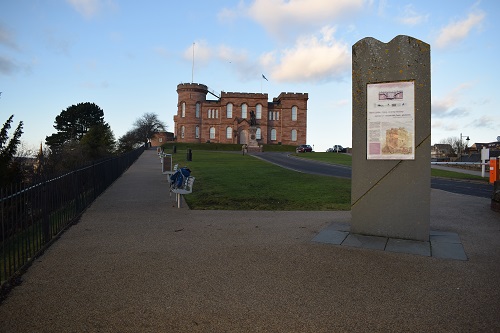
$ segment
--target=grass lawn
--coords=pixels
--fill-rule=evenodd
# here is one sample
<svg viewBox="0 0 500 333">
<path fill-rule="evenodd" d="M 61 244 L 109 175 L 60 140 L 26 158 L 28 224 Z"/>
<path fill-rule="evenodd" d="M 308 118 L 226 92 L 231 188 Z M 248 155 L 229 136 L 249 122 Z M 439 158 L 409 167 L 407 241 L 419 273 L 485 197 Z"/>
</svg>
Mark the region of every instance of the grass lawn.
<svg viewBox="0 0 500 333">
<path fill-rule="evenodd" d="M 207 210 L 350 210 L 350 180 L 338 178 L 305 174 L 285 169 L 238 152 L 216 152 L 196 150 L 192 152 L 192 161 L 186 162 L 186 151 L 178 150 L 173 156 L 174 164 L 178 163 L 180 167 L 186 166 L 191 170 L 191 174 L 196 177 L 193 193 L 185 196 L 186 201 L 191 209 Z"/>
<path fill-rule="evenodd" d="M 192 150 L 193 161 L 186 162 L 186 150 L 177 148 L 177 153 L 173 155 L 173 161 L 182 167 L 187 165 L 196 179 L 193 192 L 185 197 L 190 208 L 200 210 L 350 210 L 350 199 L 351 181 L 347 179 L 305 174 L 282 168 L 241 153 L 237 151 L 220 151 Z M 351 156 L 346 154 L 316 152 L 314 153 L 292 154 L 304 158 L 309 158 L 329 163 L 351 166 Z M 445 170 L 432 169 L 430 174 L 434 177 L 441 177 L 470 180 L 480 180 L 487 181 L 487 178 Z"/>
</svg>

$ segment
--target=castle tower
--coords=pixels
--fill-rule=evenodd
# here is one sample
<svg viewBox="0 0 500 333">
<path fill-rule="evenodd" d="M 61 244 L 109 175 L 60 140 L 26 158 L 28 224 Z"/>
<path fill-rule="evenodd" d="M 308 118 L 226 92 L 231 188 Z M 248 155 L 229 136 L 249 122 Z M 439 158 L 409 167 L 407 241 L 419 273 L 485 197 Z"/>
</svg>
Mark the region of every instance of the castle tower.
<svg viewBox="0 0 500 333">
<path fill-rule="evenodd" d="M 200 135 L 199 131 L 201 127 L 202 118 L 201 111 L 201 106 L 206 100 L 206 96 L 208 92 L 208 88 L 206 85 L 194 83 L 182 83 L 177 86 L 178 100 L 177 109 L 178 107 L 177 113 L 174 117 L 175 129 L 175 135 L 180 142 L 191 142 L 195 143 L 200 142 Z"/>
</svg>

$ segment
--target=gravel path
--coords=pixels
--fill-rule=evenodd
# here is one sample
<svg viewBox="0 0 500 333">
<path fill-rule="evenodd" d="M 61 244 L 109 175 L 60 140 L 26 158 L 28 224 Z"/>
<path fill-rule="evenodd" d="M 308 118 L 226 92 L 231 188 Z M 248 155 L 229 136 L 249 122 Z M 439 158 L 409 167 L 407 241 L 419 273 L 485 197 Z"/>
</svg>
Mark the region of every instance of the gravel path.
<svg viewBox="0 0 500 333">
<path fill-rule="evenodd" d="M 23 283 L 14 289 L 0 307 L 0 332 L 371 332 L 500 332 L 500 215 L 490 210 L 488 199 L 467 196 L 432 190 L 431 229 L 455 232 L 459 234 L 469 260 L 459 261 L 315 243 L 310 240 L 331 222 L 350 222 L 350 212 L 199 211 L 175 208 L 174 196 L 169 197 L 166 177 L 162 175 L 155 151 L 149 150 L 85 212 L 79 223 L 73 226 L 34 263 L 23 277 Z"/>
</svg>

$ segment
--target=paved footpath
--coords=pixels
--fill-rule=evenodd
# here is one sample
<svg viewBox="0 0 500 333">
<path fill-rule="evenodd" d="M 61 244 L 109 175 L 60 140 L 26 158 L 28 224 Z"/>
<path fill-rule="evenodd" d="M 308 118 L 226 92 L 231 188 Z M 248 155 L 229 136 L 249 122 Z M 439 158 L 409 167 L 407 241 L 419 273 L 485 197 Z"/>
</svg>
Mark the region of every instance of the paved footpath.
<svg viewBox="0 0 500 333">
<path fill-rule="evenodd" d="M 340 246 L 310 241 L 322 230 L 332 223 L 350 222 L 350 212 L 201 211 L 175 208 L 174 196 L 169 197 L 166 177 L 162 175 L 155 151 L 149 149 L 85 212 L 79 223 L 73 226 L 34 263 L 23 277 L 23 283 L 14 289 L 0 307 L 0 332 L 371 332 L 500 332 L 500 215 L 490 210 L 490 200 L 432 190 L 431 229 L 458 233 L 468 258 L 463 261 Z"/>
</svg>

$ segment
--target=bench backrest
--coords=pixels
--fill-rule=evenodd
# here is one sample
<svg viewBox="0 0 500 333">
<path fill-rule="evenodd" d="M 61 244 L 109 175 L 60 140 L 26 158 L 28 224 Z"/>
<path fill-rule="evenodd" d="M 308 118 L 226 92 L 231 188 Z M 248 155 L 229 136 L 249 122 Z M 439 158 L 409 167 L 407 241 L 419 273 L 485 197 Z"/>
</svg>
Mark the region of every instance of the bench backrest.
<svg viewBox="0 0 500 333">
<path fill-rule="evenodd" d="M 184 189 L 189 192 L 192 192 L 193 186 L 195 179 L 195 177 L 191 176 L 190 176 L 186 178 L 184 185 Z"/>
</svg>

